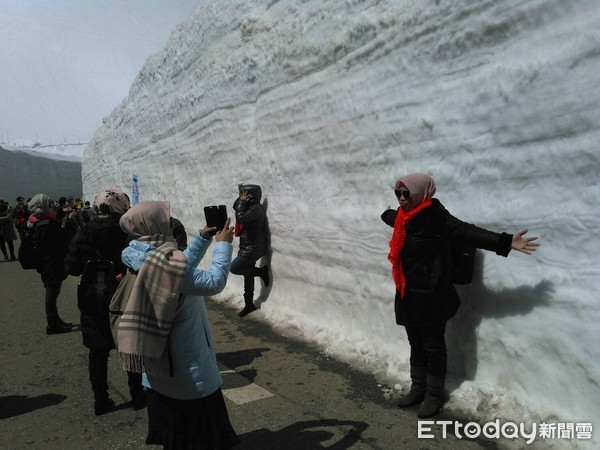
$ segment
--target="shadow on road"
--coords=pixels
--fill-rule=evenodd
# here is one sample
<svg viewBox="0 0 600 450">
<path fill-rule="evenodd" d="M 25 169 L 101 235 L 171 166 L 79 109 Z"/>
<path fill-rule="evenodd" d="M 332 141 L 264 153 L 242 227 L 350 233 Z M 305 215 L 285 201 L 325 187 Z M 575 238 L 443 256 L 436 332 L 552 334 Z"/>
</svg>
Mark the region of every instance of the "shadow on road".
<svg viewBox="0 0 600 450">
<path fill-rule="evenodd" d="M 0 397 L 0 419 L 4 419 L 20 415 L 29 413 L 35 410 L 58 404 L 64 401 L 67 397 L 63 395 L 53 394 L 44 394 L 36 397 L 31 397 L 19 395 L 8 396 Z"/>
<path fill-rule="evenodd" d="M 240 435 L 240 445 L 235 449 L 250 449 L 273 450 L 278 449 L 295 450 L 318 449 L 342 450 L 350 448 L 361 440 L 361 434 L 368 426 L 365 422 L 331 419 L 303 421 L 288 426 L 277 431 L 272 431 L 264 428 Z"/>
</svg>

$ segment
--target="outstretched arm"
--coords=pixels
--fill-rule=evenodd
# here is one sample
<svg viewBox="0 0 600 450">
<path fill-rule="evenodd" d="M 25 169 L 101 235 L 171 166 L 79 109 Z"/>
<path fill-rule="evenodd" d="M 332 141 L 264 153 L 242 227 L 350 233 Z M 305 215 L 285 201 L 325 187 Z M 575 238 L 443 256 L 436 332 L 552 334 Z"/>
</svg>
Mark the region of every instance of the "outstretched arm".
<svg viewBox="0 0 600 450">
<path fill-rule="evenodd" d="M 531 252 L 535 251 L 540 244 L 533 242 L 539 238 L 537 237 L 531 237 L 525 238 L 524 235 L 529 231 L 526 229 L 514 234 L 512 238 L 511 248 L 526 254 L 531 255 Z"/>
</svg>

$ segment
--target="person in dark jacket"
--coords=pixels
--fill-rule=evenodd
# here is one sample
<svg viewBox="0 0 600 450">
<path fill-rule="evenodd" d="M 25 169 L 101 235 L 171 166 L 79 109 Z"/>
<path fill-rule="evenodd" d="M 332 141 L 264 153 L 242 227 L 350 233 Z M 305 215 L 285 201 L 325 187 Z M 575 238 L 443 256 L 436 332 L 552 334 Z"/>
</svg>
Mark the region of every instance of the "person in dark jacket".
<svg viewBox="0 0 600 450">
<path fill-rule="evenodd" d="M 13 215 L 15 227 L 16 227 L 20 237 L 21 241 L 25 238 L 25 235 L 27 227 L 27 221 L 29 216 L 29 212 L 26 205 L 25 199 L 21 196 L 16 199 L 17 203 L 13 211 Z"/>
<path fill-rule="evenodd" d="M 260 202 L 262 197 L 262 191 L 260 186 L 251 184 L 239 185 L 239 197 L 233 205 L 236 219 L 236 236 L 240 236 L 238 255 L 232 263 L 230 270 L 232 274 L 244 276 L 244 300 L 245 306 L 238 316 L 243 317 L 256 310 L 253 300 L 254 292 L 254 278 L 259 276 L 267 287 L 269 283 L 269 266 L 256 267 L 256 263 L 259 259 L 267 254 L 267 217 L 264 209 Z"/>
<path fill-rule="evenodd" d="M 52 208 L 54 203 L 46 194 L 38 194 L 33 196 L 28 206 L 31 213 L 27 225 L 28 229 L 32 234 L 39 253 L 39 260 L 36 271 L 40 274 L 45 290 L 45 309 L 47 321 L 46 333 L 50 335 L 70 332 L 76 330 L 72 323 L 64 322 L 59 316 L 57 304 L 63 281 L 67 276 L 64 266 L 64 261 L 67 251 L 67 238 L 64 230 L 56 219 L 56 213 Z"/>
<path fill-rule="evenodd" d="M 0 248 L 4 256 L 5 260 L 9 260 L 9 256 L 7 252 L 6 244 L 10 253 L 10 261 L 16 261 L 14 245 L 13 241 L 17 239 L 13 222 L 13 214 L 8 204 L 3 201 L 5 200 L 0 200 Z"/>
<path fill-rule="evenodd" d="M 107 189 L 97 194 L 94 201 L 94 214 L 85 228 L 79 228 L 69 246 L 69 250 L 65 261 L 65 268 L 70 275 L 82 275 L 86 262 L 93 259 L 109 259 L 114 265 L 117 280 L 125 275 L 127 269 L 121 260 L 121 251 L 128 246 L 129 238 L 119 225 L 120 218 L 130 207 L 129 197 L 118 189 Z M 102 415 L 114 410 L 115 404 L 108 394 L 107 375 L 110 349 L 115 349 L 115 344 L 111 333 L 108 308 L 94 311 L 92 316 L 89 311 L 82 311 L 81 324 L 84 345 L 89 348 L 88 368 L 89 378 L 94 396 L 94 407 L 95 415 Z M 141 382 L 141 373 L 127 372 L 133 410 L 139 410 L 145 406 L 146 398 Z"/>
<path fill-rule="evenodd" d="M 408 394 L 400 399 L 398 406 L 403 407 L 421 404 L 418 414 L 419 418 L 432 417 L 440 411 L 443 403 L 443 394 L 447 363 L 445 336 L 446 323 L 456 312 L 461 302 L 452 281 L 450 253 L 451 240 L 466 242 L 478 248 L 488 250 L 506 257 L 512 248 L 529 255 L 539 244 L 535 243 L 536 237 L 525 238 L 526 229 L 513 235 L 489 231 L 461 221 L 450 214 L 438 200 L 433 198 L 436 188 L 434 181 L 428 174 L 414 173 L 399 179 L 395 184 L 395 193 L 401 207 L 396 210 L 389 208 L 381 216 L 384 222 L 394 228 L 388 257 L 392 265 L 392 275 L 396 286 L 395 307 L 396 324 L 405 326 L 411 350 L 410 363 L 411 388 Z"/>
</svg>

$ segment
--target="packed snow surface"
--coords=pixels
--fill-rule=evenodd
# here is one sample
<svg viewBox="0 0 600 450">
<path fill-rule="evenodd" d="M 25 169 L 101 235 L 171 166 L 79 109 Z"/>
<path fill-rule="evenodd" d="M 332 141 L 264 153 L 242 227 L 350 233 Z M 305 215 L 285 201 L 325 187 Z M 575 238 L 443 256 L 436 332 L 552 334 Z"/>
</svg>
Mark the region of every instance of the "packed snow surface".
<svg viewBox="0 0 600 450">
<path fill-rule="evenodd" d="M 391 402 L 408 386 L 409 347 L 404 329 L 395 324 L 393 310 L 394 289 L 387 254 L 391 230 L 378 217 L 389 206 L 397 207 L 392 185 L 398 177 L 413 172 L 429 172 L 437 182 L 437 196 L 453 215 L 488 229 L 513 233 L 523 229 L 540 238 L 541 249 L 530 257 L 513 251 L 507 259 L 479 251 L 474 283 L 460 288 L 463 306 L 447 327 L 450 399 L 446 409 L 482 421 L 589 423 L 600 428 L 599 272 L 600 238 L 599 189 L 600 3 L 586 0 L 477 1 L 240 1 L 217 2 L 206 0 L 173 32 L 164 49 L 149 58 L 122 103 L 104 121 L 84 153 L 82 171 L 84 195 L 89 198 L 102 188 L 117 187 L 130 191 L 132 175 L 138 175 L 140 199 L 171 200 L 173 215 L 182 220 L 190 233 L 203 226 L 203 205 L 234 203 L 240 181 L 261 184 L 268 212 L 272 244 L 271 262 L 273 286 L 256 291 L 260 310 L 253 316 L 273 324 L 279 331 L 309 340 L 335 356 L 379 377 Z M 239 309 L 242 305 L 242 279 L 231 275 L 227 288 L 217 299 Z M 593 439 L 558 439 L 536 442 L 539 448 L 584 447 L 598 444 L 598 428 Z"/>
</svg>

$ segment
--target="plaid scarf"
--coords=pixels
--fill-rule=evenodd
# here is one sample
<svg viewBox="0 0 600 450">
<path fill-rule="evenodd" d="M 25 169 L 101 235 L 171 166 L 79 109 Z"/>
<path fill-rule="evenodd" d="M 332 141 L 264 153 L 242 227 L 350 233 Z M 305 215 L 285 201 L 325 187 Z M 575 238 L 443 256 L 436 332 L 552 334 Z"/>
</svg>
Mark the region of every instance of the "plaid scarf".
<svg viewBox="0 0 600 450">
<path fill-rule="evenodd" d="M 137 240 L 153 245 L 156 249 L 146 259 L 140 269 L 119 324 L 118 333 L 118 349 L 124 369 L 133 372 L 144 372 L 163 376 L 172 375 L 168 340 L 177 308 L 182 284 L 186 270 L 187 262 L 182 252 L 178 250 L 175 242 L 172 238 L 162 235 L 143 236 Z"/>
</svg>

